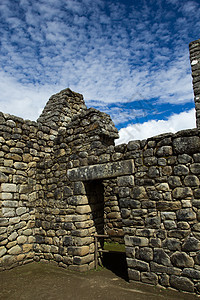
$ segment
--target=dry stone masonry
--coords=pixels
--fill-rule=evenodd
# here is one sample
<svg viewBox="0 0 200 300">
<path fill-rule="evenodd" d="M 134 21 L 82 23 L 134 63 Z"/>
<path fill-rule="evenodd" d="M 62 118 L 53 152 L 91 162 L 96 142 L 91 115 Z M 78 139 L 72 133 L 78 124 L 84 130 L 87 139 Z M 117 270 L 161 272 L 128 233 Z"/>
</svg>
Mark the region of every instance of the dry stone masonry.
<svg viewBox="0 0 200 300">
<path fill-rule="evenodd" d="M 94 234 L 108 234 L 111 240 L 125 243 L 129 279 L 166 287 L 170 287 L 187 292 L 200 294 L 200 157 L 199 104 L 200 40 L 190 43 L 190 52 L 197 119 L 197 128 L 181 131 L 175 134 L 164 134 L 144 140 L 131 141 L 127 144 L 114 145 L 114 141 L 118 136 L 118 132 L 109 116 L 93 108 L 87 109 L 82 96 L 68 89 L 64 90 L 50 98 L 37 122 L 29 121 L 0 112 L 0 262 L 0 270 L 4 270 L 15 266 L 34 261 L 52 261 L 62 267 L 78 271 L 86 271 L 95 267 L 95 254 Z"/>
</svg>

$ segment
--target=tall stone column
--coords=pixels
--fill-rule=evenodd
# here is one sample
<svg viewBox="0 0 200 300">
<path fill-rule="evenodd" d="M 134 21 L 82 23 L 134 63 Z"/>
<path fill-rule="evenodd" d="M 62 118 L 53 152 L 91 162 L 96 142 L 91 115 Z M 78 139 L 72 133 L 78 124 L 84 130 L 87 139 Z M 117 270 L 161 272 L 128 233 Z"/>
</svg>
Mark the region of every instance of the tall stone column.
<svg viewBox="0 0 200 300">
<path fill-rule="evenodd" d="M 194 97 L 196 112 L 196 124 L 198 129 L 200 129 L 200 39 L 198 39 L 198 40 L 191 42 L 189 46 L 190 55 L 190 59 L 192 71 L 193 83 Z"/>
</svg>

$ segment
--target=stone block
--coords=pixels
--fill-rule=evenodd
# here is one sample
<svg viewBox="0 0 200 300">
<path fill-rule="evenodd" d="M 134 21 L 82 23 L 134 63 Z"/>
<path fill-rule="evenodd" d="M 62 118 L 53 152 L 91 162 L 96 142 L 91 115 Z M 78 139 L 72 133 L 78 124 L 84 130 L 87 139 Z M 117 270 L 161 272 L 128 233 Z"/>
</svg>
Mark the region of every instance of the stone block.
<svg viewBox="0 0 200 300">
<path fill-rule="evenodd" d="M 200 280 L 200 271 L 196 270 L 192 268 L 187 268 L 183 269 L 183 271 L 181 275 L 184 276 L 194 279 Z"/>
<path fill-rule="evenodd" d="M 181 243 L 178 239 L 172 238 L 167 238 L 167 239 L 163 241 L 163 248 L 164 248 L 175 251 L 178 250 L 180 251 L 181 249 Z"/>
<path fill-rule="evenodd" d="M 132 175 L 128 175 L 130 176 L 121 176 L 117 178 L 118 186 L 127 187 L 132 187 L 134 184 L 134 176 Z"/>
<path fill-rule="evenodd" d="M 189 173 L 189 168 L 187 166 L 183 165 L 176 165 L 178 166 L 174 166 L 174 175 L 180 175 L 178 176 L 184 175 L 188 175 Z"/>
<path fill-rule="evenodd" d="M 14 165 L 15 169 L 24 170 L 28 169 L 27 168 L 27 163 L 23 162 L 15 162 Z"/>
<path fill-rule="evenodd" d="M 161 222 L 161 220 L 159 216 L 154 216 L 156 217 L 147 217 L 145 221 L 146 226 L 150 228 L 154 228 L 156 229 L 160 228 Z"/>
<path fill-rule="evenodd" d="M 89 254 L 90 249 L 89 246 L 75 247 L 76 246 L 72 247 L 68 247 L 68 254 L 74 256 L 84 256 L 88 254 Z"/>
<path fill-rule="evenodd" d="M 93 260 L 94 262 L 94 254 L 88 254 L 88 255 L 80 257 L 81 256 L 74 256 L 73 261 L 74 264 L 81 265 L 92 262 Z"/>
<path fill-rule="evenodd" d="M 158 248 L 156 249 L 155 247 L 154 252 L 153 261 L 159 264 L 167 266 L 171 266 L 171 263 L 170 258 L 166 252 L 162 249 Z"/>
<path fill-rule="evenodd" d="M 26 207 L 18 207 L 16 210 L 16 212 L 17 216 L 21 216 L 22 214 L 26 213 L 27 209 Z"/>
<path fill-rule="evenodd" d="M 8 250 L 8 254 L 13 255 L 20 254 L 22 251 L 21 247 L 18 245 L 17 245 L 13 247 Z"/>
<path fill-rule="evenodd" d="M 18 201 L 10 200 L 4 200 L 3 202 L 3 206 L 6 207 L 16 208 L 18 205 Z M 7 194 L 6 192 L 5 194 Z"/>
<path fill-rule="evenodd" d="M 128 268 L 132 268 L 139 271 L 149 271 L 149 264 L 145 262 L 138 260 L 137 259 L 127 258 L 127 262 Z"/>
<path fill-rule="evenodd" d="M 26 243 L 27 239 L 27 236 L 21 235 L 22 236 L 18 236 L 17 241 L 18 244 L 22 244 Z"/>
<path fill-rule="evenodd" d="M 184 243 L 182 247 L 182 250 L 187 252 L 196 251 L 200 250 L 200 241 L 197 239 L 193 237 L 189 237 Z"/>
<path fill-rule="evenodd" d="M 163 286 L 168 287 L 170 285 L 169 280 L 169 275 L 165 274 L 162 274 L 158 277 L 161 277 L 159 279 L 159 283 Z"/>
<path fill-rule="evenodd" d="M 91 180 L 108 178 L 117 177 L 123 175 L 129 175 L 133 174 L 134 170 L 134 164 L 133 160 L 126 160 L 124 161 L 115 162 L 97 165 L 94 165 L 70 169 L 67 172 L 68 178 L 72 181 L 78 181 Z"/>
<path fill-rule="evenodd" d="M 2 213 L 4 217 L 14 217 L 15 215 L 15 209 L 13 208 L 3 207 L 2 209 Z"/>
<path fill-rule="evenodd" d="M 155 273 L 151 272 L 142 272 L 141 275 L 141 281 L 145 283 L 150 284 L 157 285 L 158 283 L 158 277 Z"/>
<path fill-rule="evenodd" d="M 182 183 L 179 176 L 170 176 L 168 180 L 169 185 L 172 189 L 173 188 L 182 186 Z"/>
<path fill-rule="evenodd" d="M 137 253 L 138 258 L 137 256 L 137 258 L 141 260 L 146 261 L 148 262 L 153 260 L 153 252 L 152 248 L 147 247 L 143 247 L 139 249 Z"/>
<path fill-rule="evenodd" d="M 177 219 L 180 221 L 191 221 L 195 219 L 196 219 L 196 213 L 194 212 L 192 208 L 186 208 L 178 210 L 176 214 L 177 214 Z"/>
<path fill-rule="evenodd" d="M 194 163 L 190 165 L 190 169 L 193 174 L 200 174 L 200 163 Z"/>
<path fill-rule="evenodd" d="M 16 240 L 16 239 L 18 236 L 17 232 L 13 232 L 8 238 L 9 241 L 13 241 Z"/>
<path fill-rule="evenodd" d="M 199 180 L 197 176 L 195 175 L 187 175 L 184 180 L 184 183 L 186 186 L 197 187 L 199 186 Z"/>
<path fill-rule="evenodd" d="M 176 289 L 183 291 L 192 292 L 194 292 L 194 286 L 193 282 L 189 279 L 184 277 L 181 277 L 173 275 L 171 276 L 170 277 L 170 285 Z"/>
<path fill-rule="evenodd" d="M 183 199 L 189 197 L 191 197 L 193 195 L 192 191 L 190 187 L 179 187 L 175 188 L 172 192 L 172 196 L 177 199 Z"/>
<path fill-rule="evenodd" d="M 83 205 L 81 206 L 82 205 L 76 207 L 76 213 L 81 214 L 87 214 L 91 212 L 92 211 L 90 205 Z"/>
<path fill-rule="evenodd" d="M 8 177 L 2 172 L 0 170 L 0 183 L 4 183 L 8 181 Z"/>
<path fill-rule="evenodd" d="M 72 196 L 68 198 L 67 199 L 67 203 L 70 205 L 75 206 L 80 205 L 84 205 L 88 204 L 88 200 L 87 196 L 83 195 L 78 195 L 76 196 Z"/>
<path fill-rule="evenodd" d="M 129 280 L 140 281 L 140 272 L 136 270 L 129 268 L 128 269 L 128 274 Z"/>
<path fill-rule="evenodd" d="M 2 192 L 14 193 L 17 192 L 17 188 L 16 184 L 8 183 L 2 183 L 0 188 Z"/>
<path fill-rule="evenodd" d="M 173 141 L 173 145 L 175 153 L 180 154 L 189 154 L 198 153 L 200 148 L 200 138 L 196 136 L 191 136 L 193 137 L 179 137 L 174 139 Z"/>
<path fill-rule="evenodd" d="M 171 156 L 173 153 L 172 147 L 170 146 L 163 146 L 159 148 L 158 149 L 156 153 L 157 155 L 158 156 L 160 157 L 165 156 L 163 157 L 167 156 Z"/>
<path fill-rule="evenodd" d="M 131 236 L 125 235 L 124 239 L 125 241 L 125 245 L 128 246 L 138 246 L 143 247 L 148 246 L 149 242 L 148 238 L 143 237 Z"/>
<path fill-rule="evenodd" d="M 1 248 L 0 246 L 0 257 L 4 256 L 5 255 L 7 251 L 6 247 L 2 246 Z"/>
<path fill-rule="evenodd" d="M 192 257 L 190 257 L 187 253 L 183 252 L 178 252 L 178 251 L 174 253 L 173 253 L 171 257 L 171 261 L 174 266 L 179 267 L 187 268 L 188 267 L 192 267 L 194 266 L 194 262 Z"/>
</svg>

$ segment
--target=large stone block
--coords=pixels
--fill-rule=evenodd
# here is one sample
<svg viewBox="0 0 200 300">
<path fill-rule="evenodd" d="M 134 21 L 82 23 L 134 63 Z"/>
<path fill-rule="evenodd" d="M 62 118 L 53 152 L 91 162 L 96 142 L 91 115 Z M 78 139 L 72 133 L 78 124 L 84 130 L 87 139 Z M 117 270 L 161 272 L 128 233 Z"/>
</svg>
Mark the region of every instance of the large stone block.
<svg viewBox="0 0 200 300">
<path fill-rule="evenodd" d="M 0 188 L 2 192 L 14 193 L 17 192 L 17 188 L 16 184 L 8 183 L 2 183 L 1 186 L 1 188 Z"/>
<path fill-rule="evenodd" d="M 200 280 L 200 271 L 190 268 L 185 268 L 182 273 L 182 275 L 193 279 L 197 279 Z"/>
<path fill-rule="evenodd" d="M 194 285 L 191 280 L 188 279 L 188 278 L 176 276 L 174 275 L 173 274 L 170 278 L 170 282 L 171 286 L 179 290 L 190 292 L 194 292 Z"/>
<path fill-rule="evenodd" d="M 149 272 L 142 272 L 141 275 L 141 281 L 145 283 L 150 284 L 157 285 L 158 283 L 158 277 L 155 273 Z"/>
<path fill-rule="evenodd" d="M 83 167 L 71 169 L 67 171 L 68 178 L 72 181 L 82 181 L 100 179 L 116 177 L 126 175 L 133 174 L 134 170 L 134 164 L 133 160 L 126 160 L 124 161 L 115 162 L 97 165 L 94 165 Z"/>
<path fill-rule="evenodd" d="M 200 138 L 196 136 L 191 136 L 193 137 L 179 137 L 174 139 L 173 144 L 175 153 L 180 154 L 190 154 L 199 152 L 200 146 Z"/>
<path fill-rule="evenodd" d="M 183 208 L 185 209 L 181 209 L 177 211 L 177 219 L 181 221 L 190 221 L 196 219 L 196 214 L 193 210 L 192 208 Z"/>
<path fill-rule="evenodd" d="M 193 257 L 190 257 L 187 253 L 183 252 L 178 252 L 178 251 L 174 253 L 173 253 L 171 257 L 171 261 L 174 266 L 179 267 L 184 267 L 184 268 L 188 267 L 192 267 L 194 266 L 194 262 L 192 258 Z"/>
<path fill-rule="evenodd" d="M 177 199 L 183 199 L 189 197 L 193 195 L 192 191 L 190 187 L 176 187 L 172 192 L 172 196 Z"/>
<path fill-rule="evenodd" d="M 192 251 L 196 251 L 200 250 L 200 241 L 197 239 L 193 237 L 189 237 L 184 243 L 182 247 L 182 250 L 185 251 L 191 252 Z"/>
<path fill-rule="evenodd" d="M 127 264 L 129 268 L 131 268 L 141 271 L 149 271 L 149 264 L 145 262 L 135 259 L 129 258 L 127 258 Z"/>
<path fill-rule="evenodd" d="M 167 254 L 163 249 L 157 248 L 159 249 L 154 249 L 154 256 L 153 258 L 154 262 L 158 263 L 159 264 L 167 266 L 171 266 L 171 263 L 170 258 Z"/>
</svg>

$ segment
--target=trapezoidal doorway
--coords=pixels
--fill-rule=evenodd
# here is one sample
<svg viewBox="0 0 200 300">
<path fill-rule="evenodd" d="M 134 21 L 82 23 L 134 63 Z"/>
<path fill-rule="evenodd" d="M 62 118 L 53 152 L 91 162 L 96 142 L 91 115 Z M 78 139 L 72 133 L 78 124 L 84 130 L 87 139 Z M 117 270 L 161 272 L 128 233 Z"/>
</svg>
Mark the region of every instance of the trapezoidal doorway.
<svg viewBox="0 0 200 300">
<path fill-rule="evenodd" d="M 93 228 L 92 233 L 95 238 L 95 255 L 96 267 L 98 265 L 103 266 L 110 270 L 118 276 L 124 278 L 122 279 L 128 280 L 127 266 L 124 242 L 116 243 L 117 236 L 108 234 L 107 229 L 107 211 L 105 211 L 105 206 L 108 210 L 108 204 L 105 205 L 105 198 L 108 200 L 105 196 L 105 191 L 106 189 L 104 180 L 92 180 L 90 181 L 86 181 L 84 182 L 86 194 L 88 199 L 88 204 L 90 205 L 91 211 L 90 215 L 93 222 Z M 124 241 L 122 236 L 118 236 L 119 240 Z M 118 218 L 120 218 L 122 214 L 118 213 Z M 110 201 L 111 205 L 112 207 L 112 201 Z M 109 197 L 112 199 L 113 196 Z"/>
</svg>

